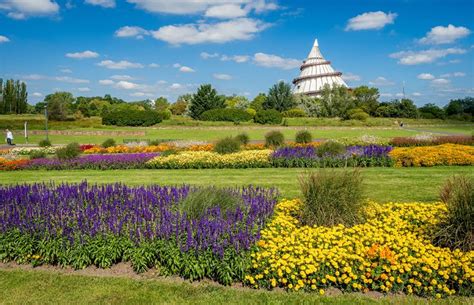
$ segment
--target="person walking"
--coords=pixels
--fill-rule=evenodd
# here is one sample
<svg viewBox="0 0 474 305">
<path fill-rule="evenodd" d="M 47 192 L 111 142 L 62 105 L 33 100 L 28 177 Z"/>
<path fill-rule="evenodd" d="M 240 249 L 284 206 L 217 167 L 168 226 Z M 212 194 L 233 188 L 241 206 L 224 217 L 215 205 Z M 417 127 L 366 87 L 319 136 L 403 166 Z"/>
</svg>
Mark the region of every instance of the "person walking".
<svg viewBox="0 0 474 305">
<path fill-rule="evenodd" d="M 16 145 L 14 144 L 13 143 L 13 133 L 8 129 L 6 129 L 6 140 L 8 145 Z"/>
</svg>

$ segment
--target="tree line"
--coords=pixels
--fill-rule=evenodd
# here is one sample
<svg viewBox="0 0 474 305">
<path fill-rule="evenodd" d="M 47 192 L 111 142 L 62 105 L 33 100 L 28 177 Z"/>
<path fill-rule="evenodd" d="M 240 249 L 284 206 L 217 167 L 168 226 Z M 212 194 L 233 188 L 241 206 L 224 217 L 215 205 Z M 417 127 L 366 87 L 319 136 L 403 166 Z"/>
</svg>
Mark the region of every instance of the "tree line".
<svg viewBox="0 0 474 305">
<path fill-rule="evenodd" d="M 27 87 L 25 83 L 18 80 L 9 79 L 4 82 L 4 80 L 0 78 L 0 114 L 18 114 L 27 113 L 28 109 L 28 98 Z"/>
</svg>

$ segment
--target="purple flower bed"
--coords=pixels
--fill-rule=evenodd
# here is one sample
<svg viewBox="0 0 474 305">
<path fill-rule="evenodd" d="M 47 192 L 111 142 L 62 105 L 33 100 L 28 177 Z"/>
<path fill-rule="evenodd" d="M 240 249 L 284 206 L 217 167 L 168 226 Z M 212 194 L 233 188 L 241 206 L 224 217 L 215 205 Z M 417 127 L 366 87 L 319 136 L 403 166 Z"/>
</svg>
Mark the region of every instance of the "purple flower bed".
<svg viewBox="0 0 474 305">
<path fill-rule="evenodd" d="M 242 206 L 223 212 L 216 206 L 197 219 L 191 219 L 178 208 L 181 200 L 196 189 L 188 186 L 174 187 L 157 186 L 129 187 L 122 184 L 92 185 L 84 182 L 79 184 L 64 184 L 56 186 L 47 184 L 0 186 L 0 258 L 22 262 L 31 261 L 31 255 L 40 255 L 39 263 L 70 265 L 81 269 L 93 263 L 104 268 L 120 261 L 131 261 L 136 271 L 142 271 L 151 266 L 158 265 L 172 274 L 178 274 L 191 279 L 210 277 L 227 284 L 244 274 L 243 270 L 219 271 L 215 268 L 226 268 L 238 263 L 243 269 L 248 258 L 248 251 L 258 239 L 260 231 L 272 214 L 277 198 L 277 190 L 252 187 L 228 190 L 242 199 Z"/>
<path fill-rule="evenodd" d="M 80 169 L 97 169 L 101 170 L 112 169 L 134 169 L 145 168 L 145 163 L 158 155 L 157 153 L 137 153 L 133 154 L 125 154 L 103 155 L 85 155 L 77 158 L 66 160 L 62 160 L 55 158 L 46 158 L 34 159 L 28 162 L 23 168 L 26 169 L 38 169 L 57 170 Z"/>
</svg>

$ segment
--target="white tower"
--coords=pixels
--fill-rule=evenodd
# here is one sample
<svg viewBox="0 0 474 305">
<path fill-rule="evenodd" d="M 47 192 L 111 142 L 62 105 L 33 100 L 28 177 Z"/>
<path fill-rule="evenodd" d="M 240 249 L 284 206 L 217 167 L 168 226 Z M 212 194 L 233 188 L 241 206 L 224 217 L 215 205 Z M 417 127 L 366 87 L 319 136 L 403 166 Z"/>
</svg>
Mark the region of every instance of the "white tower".
<svg viewBox="0 0 474 305">
<path fill-rule="evenodd" d="M 295 86 L 294 91 L 295 94 L 303 94 L 311 96 L 319 96 L 323 87 L 327 84 L 331 86 L 340 85 L 347 86 L 342 77 L 342 73 L 334 70 L 331 65 L 331 62 L 324 59 L 319 48 L 318 40 L 316 39 L 307 59 L 303 63 L 300 68 L 301 71 L 299 76 L 292 81 Z"/>
</svg>

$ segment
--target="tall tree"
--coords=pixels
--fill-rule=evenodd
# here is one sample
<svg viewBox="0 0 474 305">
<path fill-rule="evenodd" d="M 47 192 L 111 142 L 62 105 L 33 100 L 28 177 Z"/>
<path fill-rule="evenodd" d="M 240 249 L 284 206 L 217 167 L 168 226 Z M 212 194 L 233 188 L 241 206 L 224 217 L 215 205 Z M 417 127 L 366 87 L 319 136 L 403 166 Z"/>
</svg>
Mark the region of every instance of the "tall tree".
<svg viewBox="0 0 474 305">
<path fill-rule="evenodd" d="M 371 87 L 365 86 L 361 86 L 353 89 L 353 93 L 355 100 L 356 107 L 360 108 L 369 114 L 374 115 L 377 108 L 379 104 L 378 100 L 380 96 L 378 88 Z"/>
<path fill-rule="evenodd" d="M 190 107 L 189 106 L 190 116 L 194 119 L 198 119 L 202 113 L 208 110 L 220 108 L 225 108 L 224 99 L 218 95 L 216 90 L 209 84 L 205 84 L 201 85 L 197 92 L 193 96 Z"/>
<path fill-rule="evenodd" d="M 355 108 L 354 97 L 345 86 L 333 86 L 325 85 L 322 90 L 320 99 L 321 103 L 322 111 L 325 116 L 331 117 L 335 117 L 346 118 L 349 110 Z"/>
<path fill-rule="evenodd" d="M 46 96 L 45 101 L 47 104 L 48 118 L 52 120 L 57 120 L 59 121 L 67 119 L 67 115 L 70 111 L 72 107 L 73 101 L 74 103 L 74 98 L 72 94 L 68 92 L 57 92 Z"/>
<path fill-rule="evenodd" d="M 265 93 L 259 93 L 252 101 L 250 104 L 250 108 L 251 108 L 257 111 L 263 110 L 263 104 L 267 98 Z"/>
<path fill-rule="evenodd" d="M 295 103 L 290 84 L 281 81 L 280 82 L 271 87 L 269 90 L 268 96 L 262 106 L 265 109 L 275 109 L 280 112 L 288 110 L 294 107 Z"/>
<path fill-rule="evenodd" d="M 165 97 L 160 97 L 156 99 L 154 103 L 155 109 L 155 110 L 160 112 L 165 111 L 170 107 L 170 103 L 168 101 Z"/>
</svg>

